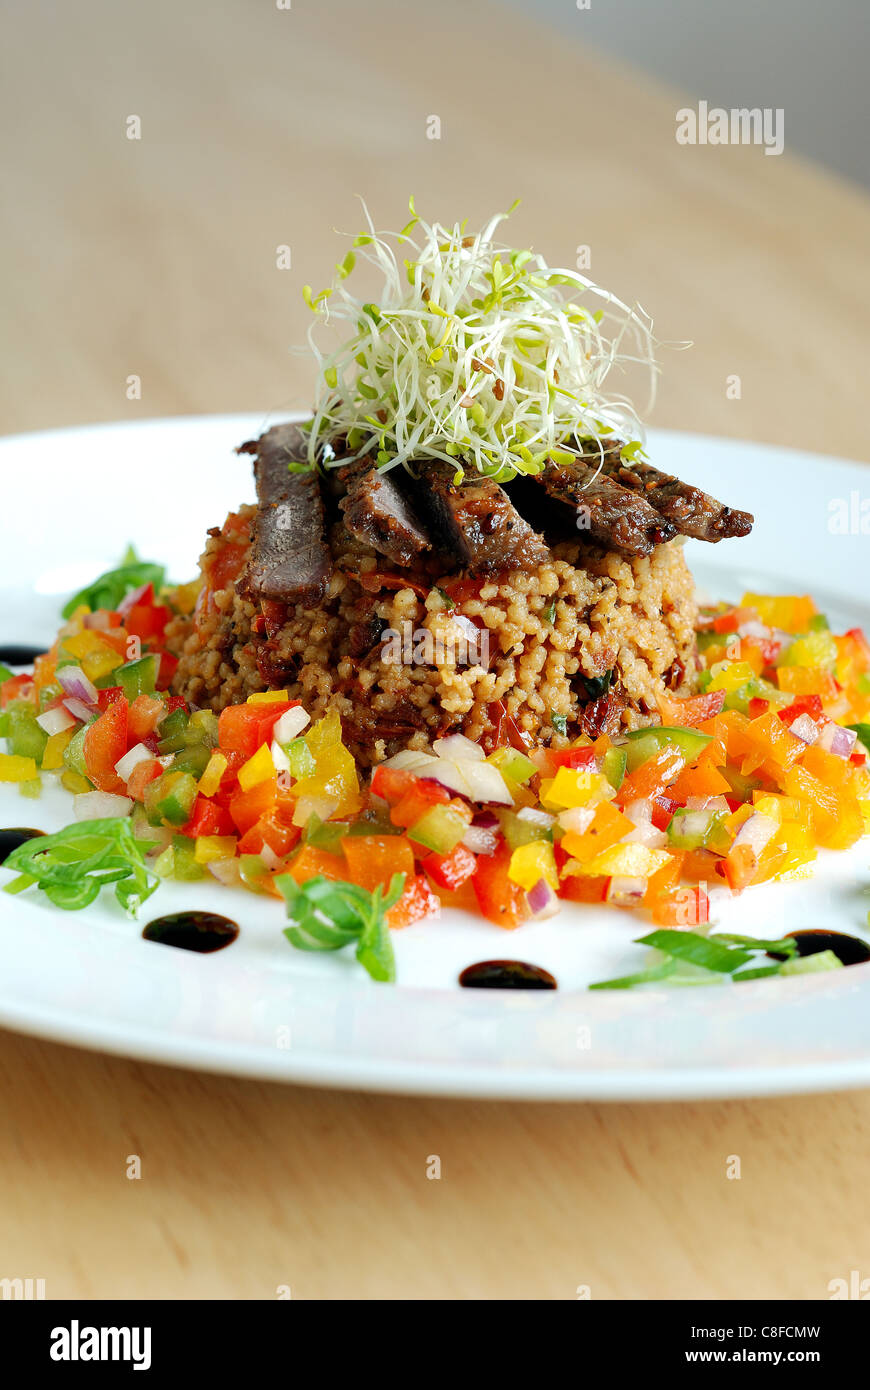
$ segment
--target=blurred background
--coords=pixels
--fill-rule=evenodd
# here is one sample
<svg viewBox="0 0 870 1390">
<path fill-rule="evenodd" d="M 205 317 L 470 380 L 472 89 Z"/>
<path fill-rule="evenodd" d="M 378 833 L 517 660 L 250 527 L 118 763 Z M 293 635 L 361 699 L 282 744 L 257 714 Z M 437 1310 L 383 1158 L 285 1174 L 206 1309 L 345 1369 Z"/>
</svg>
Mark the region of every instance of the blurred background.
<svg viewBox="0 0 870 1390">
<path fill-rule="evenodd" d="M 870 319 L 868 159 L 865 83 L 869 6 L 865 0 L 730 0 L 591 0 L 584 10 L 573 0 L 373 0 L 152 0 L 2 1 L 0 120 L 5 186 L 0 228 L 4 265 L 0 327 L 0 433 L 103 420 L 244 410 L 276 412 L 309 404 L 314 377 L 310 361 L 290 350 L 304 341 L 310 318 L 301 287 L 325 285 L 351 234 L 362 225 L 361 194 L 380 227 L 401 227 L 411 192 L 428 218 L 476 223 L 521 197 L 507 235 L 561 265 L 588 255 L 591 277 L 650 311 L 662 341 L 693 343 L 690 352 L 665 351 L 655 424 L 870 457 L 858 420 L 857 384 L 866 374 L 866 326 Z M 772 158 L 758 145 L 680 145 L 675 138 L 676 112 L 704 98 L 712 105 L 784 108 L 785 152 Z"/>
</svg>

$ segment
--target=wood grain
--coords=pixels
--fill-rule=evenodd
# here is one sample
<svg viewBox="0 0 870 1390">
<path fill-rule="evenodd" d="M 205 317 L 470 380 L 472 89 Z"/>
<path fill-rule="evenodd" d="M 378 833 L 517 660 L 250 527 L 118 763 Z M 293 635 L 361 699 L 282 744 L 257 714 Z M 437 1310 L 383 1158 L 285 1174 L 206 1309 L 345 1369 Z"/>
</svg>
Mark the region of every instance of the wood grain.
<svg viewBox="0 0 870 1390">
<path fill-rule="evenodd" d="M 409 192 L 434 217 L 481 219 L 521 195 L 511 237 L 572 265 L 579 245 L 591 247 L 591 274 L 652 311 L 662 340 L 695 342 L 690 352 L 666 352 L 656 424 L 870 458 L 863 416 L 870 314 L 870 201 L 858 191 L 794 160 L 750 148 L 678 147 L 674 113 L 684 100 L 588 52 L 578 11 L 576 45 L 497 5 L 294 0 L 292 10 L 237 0 L 183 7 L 166 0 L 137 5 L 97 0 L 70 8 L 35 0 L 5 18 L 2 69 L 4 311 L 0 317 L 0 429 L 5 432 L 145 415 L 295 408 L 310 399 L 311 367 L 290 352 L 308 328 L 300 287 L 324 282 L 345 244 L 331 229 L 358 230 L 362 193 L 380 225 L 401 225 Z M 582 1284 L 597 1298 L 826 1298 L 829 1279 L 869 1271 L 864 1171 L 870 1138 L 870 1098 L 864 1094 L 732 1104 L 609 1107 L 454 1103 L 307 1091 L 170 1071 L 2 1034 L 0 1047 L 0 1277 L 45 1277 L 49 1296 L 272 1298 L 284 1283 L 300 1298 L 573 1298 Z M 128 375 L 142 376 L 142 401 L 126 400 Z M 443 1179 L 426 1180 L 427 1155 L 442 1157 Z M 127 1155 L 142 1156 L 142 1180 L 125 1177 Z M 126 139 L 127 116 L 141 117 L 142 140 Z M 726 398 L 727 375 L 741 377 L 742 399 Z M 291 246 L 292 270 L 276 268 L 278 246 Z M 426 139 L 428 116 L 441 117 L 442 139 Z M 740 1181 L 725 1178 L 727 1158 L 742 1160 Z"/>
</svg>

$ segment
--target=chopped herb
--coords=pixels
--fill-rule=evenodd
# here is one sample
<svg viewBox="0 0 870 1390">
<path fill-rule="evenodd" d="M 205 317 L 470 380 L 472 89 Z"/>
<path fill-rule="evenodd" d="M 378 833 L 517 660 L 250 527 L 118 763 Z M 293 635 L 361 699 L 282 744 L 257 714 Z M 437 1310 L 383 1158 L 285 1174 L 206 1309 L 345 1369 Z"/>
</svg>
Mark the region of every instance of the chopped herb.
<svg viewBox="0 0 870 1390">
<path fill-rule="evenodd" d="M 557 713 L 551 710 L 550 713 L 550 721 L 551 725 L 558 734 L 567 735 L 567 715 Z"/>
<path fill-rule="evenodd" d="M 395 961 L 386 918 L 387 911 L 400 899 L 404 890 L 405 874 L 393 875 L 385 896 L 380 887 L 371 892 L 357 885 L 316 876 L 299 885 L 291 875 L 280 875 L 273 880 L 285 898 L 291 925 L 284 930 L 288 940 L 299 949 L 314 951 L 337 950 L 356 942 L 356 958 L 373 979 L 380 982 L 395 982 Z"/>
<path fill-rule="evenodd" d="M 456 601 L 444 589 L 439 586 L 435 586 L 435 591 L 440 594 L 449 608 L 456 608 Z"/>
<path fill-rule="evenodd" d="M 729 974 L 735 982 L 781 973 L 786 962 L 794 959 L 798 953 L 798 943 L 791 937 L 774 940 L 725 933 L 709 936 L 678 930 L 660 929 L 635 940 L 637 944 L 652 948 L 665 958 L 648 968 L 635 974 L 593 984 L 590 989 L 625 989 L 677 975 L 673 983 L 702 984 L 716 982 Z M 756 953 L 770 953 L 775 952 L 784 958 L 778 965 L 741 968 L 752 963 Z M 709 972 L 710 980 L 695 972 Z M 682 969 L 686 978 L 679 978 Z"/>
<path fill-rule="evenodd" d="M 6 860 L 4 867 L 22 875 L 3 890 L 15 894 L 35 884 L 56 907 L 66 910 L 79 910 L 91 904 L 105 885 L 114 884 L 117 900 L 129 915 L 135 916 L 139 908 L 157 888 L 160 879 L 145 865 L 146 842 L 137 840 L 130 819 L 115 818 L 76 823 L 53 835 L 35 838 L 18 847 Z"/>
<path fill-rule="evenodd" d="M 542 613 L 542 619 L 546 624 L 550 625 L 554 624 L 556 612 L 556 602 L 554 599 Z"/>
<path fill-rule="evenodd" d="M 587 693 L 589 700 L 595 700 L 601 698 L 607 693 L 610 687 L 614 671 L 610 670 L 600 676 L 594 677 L 582 677 Z"/>
<path fill-rule="evenodd" d="M 62 617 L 69 620 L 79 606 L 86 605 L 93 611 L 100 609 L 116 610 L 126 594 L 149 583 L 159 590 L 165 582 L 165 568 L 153 563 L 140 561 L 134 549 L 130 547 L 119 568 L 105 573 L 72 597 L 62 610 Z"/>
</svg>

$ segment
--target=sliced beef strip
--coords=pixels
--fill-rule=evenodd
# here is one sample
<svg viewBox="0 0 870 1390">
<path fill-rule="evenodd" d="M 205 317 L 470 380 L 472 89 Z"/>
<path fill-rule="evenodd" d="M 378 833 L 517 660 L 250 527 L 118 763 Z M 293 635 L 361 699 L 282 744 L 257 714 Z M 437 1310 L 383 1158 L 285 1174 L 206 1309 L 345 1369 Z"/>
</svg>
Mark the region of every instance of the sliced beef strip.
<svg viewBox="0 0 870 1390">
<path fill-rule="evenodd" d="M 454 486 L 454 471 L 448 464 L 427 465 L 424 476 L 415 483 L 414 492 L 415 501 L 425 516 L 436 544 L 459 561 L 460 566 L 474 573 L 492 573 L 519 568 L 534 569 L 551 558 L 547 545 L 517 510 L 504 490 L 491 479 L 476 477 Z"/>
<path fill-rule="evenodd" d="M 401 469 L 402 478 L 393 475 L 401 470 L 385 473 L 365 461 L 335 470 L 339 481 L 345 488 L 345 494 L 339 504 L 347 529 L 356 539 L 373 547 L 400 567 L 410 566 L 417 556 L 431 548 L 431 538 L 401 482 L 408 477 Z"/>
<path fill-rule="evenodd" d="M 614 481 L 644 497 L 657 512 L 671 523 L 679 533 L 700 540 L 714 543 L 724 538 L 744 536 L 750 532 L 754 519 L 751 514 L 725 505 L 701 490 L 638 460 L 630 466 L 621 461 L 619 442 L 604 441 L 606 451 L 601 471 Z"/>
<path fill-rule="evenodd" d="M 629 555 L 649 555 L 655 546 L 673 538 L 677 530 L 671 521 L 663 517 L 641 496 L 598 471 L 595 460 L 578 457 L 574 463 L 558 463 L 548 460 L 541 472 L 534 476 L 534 482 L 544 488 L 549 497 L 575 513 L 574 534 L 580 539 L 591 539 L 604 547 Z M 564 517 L 553 516 L 557 530 L 564 530 Z"/>
<path fill-rule="evenodd" d="M 332 560 L 326 541 L 325 512 L 316 470 L 290 474 L 287 466 L 290 461 L 304 461 L 307 453 L 307 440 L 296 425 L 280 425 L 272 428 L 258 440 L 246 443 L 238 451 L 256 454 L 255 472 L 259 509 L 254 525 L 251 557 L 237 587 L 241 594 L 256 601 L 270 600 L 294 604 L 314 604 L 325 594 L 332 569 Z"/>
</svg>

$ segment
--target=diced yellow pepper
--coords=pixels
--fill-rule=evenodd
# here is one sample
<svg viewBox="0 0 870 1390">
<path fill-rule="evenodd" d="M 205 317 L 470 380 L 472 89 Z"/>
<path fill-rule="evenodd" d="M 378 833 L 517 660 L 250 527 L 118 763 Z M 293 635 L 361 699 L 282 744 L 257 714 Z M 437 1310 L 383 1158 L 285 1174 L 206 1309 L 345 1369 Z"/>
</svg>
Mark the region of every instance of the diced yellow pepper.
<svg viewBox="0 0 870 1390">
<path fill-rule="evenodd" d="M 72 728 L 60 732 L 50 737 L 43 753 L 42 767 L 44 771 L 57 771 L 63 766 L 63 753 L 75 734 L 76 730 Z"/>
<path fill-rule="evenodd" d="M 512 852 L 508 873 L 510 879 L 528 891 L 543 878 L 554 891 L 558 890 L 559 882 L 553 847 L 549 841 L 539 840 L 521 846 Z"/>
<path fill-rule="evenodd" d="M 754 678 L 756 673 L 751 665 L 746 661 L 726 661 L 717 663 L 711 667 L 712 679 L 707 689 L 707 694 L 723 690 L 729 692 L 738 688 Z"/>
<path fill-rule="evenodd" d="M 274 778 L 276 774 L 274 763 L 268 745 L 263 745 L 240 769 L 238 775 L 239 784 L 243 791 L 248 791 L 259 784 Z"/>
<path fill-rule="evenodd" d="M 584 876 L 622 876 L 636 878 L 648 878 L 671 859 L 667 850 L 652 850 L 638 843 L 618 843 L 605 850 L 595 858 L 585 863 L 574 861 L 566 866 L 566 875 L 570 872 Z"/>
<path fill-rule="evenodd" d="M 753 804 L 747 803 L 740 806 L 731 814 L 725 818 L 724 823 L 725 828 L 730 832 L 735 835 L 739 829 L 751 816 L 755 814 L 757 807 Z"/>
<path fill-rule="evenodd" d="M 238 839 L 234 836 L 210 836 L 208 837 L 197 837 L 195 844 L 195 856 L 196 862 L 203 865 L 221 860 L 234 858 Z"/>
<path fill-rule="evenodd" d="M 83 776 L 72 770 L 68 770 L 61 776 L 61 783 L 65 789 L 74 794 L 82 794 L 90 792 L 94 790 L 92 784 Z"/>
<path fill-rule="evenodd" d="M 801 812 L 799 803 L 796 798 L 755 790 L 753 794 L 753 806 L 754 810 L 770 817 L 780 823 L 787 821 L 799 821 Z"/>
<path fill-rule="evenodd" d="M 108 675 L 124 663 L 117 652 L 100 638 L 97 632 L 90 630 L 84 630 L 79 633 L 63 639 L 63 648 L 71 656 L 79 661 L 86 676 L 92 681 L 97 681 Z"/>
<path fill-rule="evenodd" d="M 788 649 L 783 658 L 783 665 L 794 666 L 832 671 L 836 663 L 838 653 L 835 639 L 831 633 L 825 630 L 810 632 L 794 641 Z"/>
<path fill-rule="evenodd" d="M 201 590 L 203 581 L 199 579 L 186 584 L 179 586 L 172 595 L 173 604 L 181 614 L 188 616 L 193 613 Z"/>
<path fill-rule="evenodd" d="M 567 809 L 579 806 L 591 805 L 615 797 L 616 792 L 604 776 L 586 769 L 575 769 L 560 767 L 552 780 L 542 782 L 540 794 L 542 803 L 549 808 Z"/>
<path fill-rule="evenodd" d="M 213 752 L 199 782 L 198 789 L 201 795 L 211 798 L 217 793 L 224 774 L 228 766 L 228 760 L 224 755 L 218 752 Z"/>
<path fill-rule="evenodd" d="M 739 606 L 755 609 L 763 623 L 790 633 L 805 632 L 811 619 L 817 612 L 816 605 L 809 596 L 775 596 L 758 594 L 749 592 L 743 595 Z"/>
<path fill-rule="evenodd" d="M 34 780 L 38 777 L 37 765 L 33 758 L 12 755 L 0 754 L 0 782 L 13 783 L 21 783 Z"/>
<path fill-rule="evenodd" d="M 870 833 L 870 799 L 859 799 L 859 805 L 864 821 L 867 833 Z"/>
<path fill-rule="evenodd" d="M 287 703 L 291 698 L 286 690 L 274 690 L 273 691 L 257 692 L 248 697 L 247 703 L 254 705 L 276 703 Z"/>
</svg>

